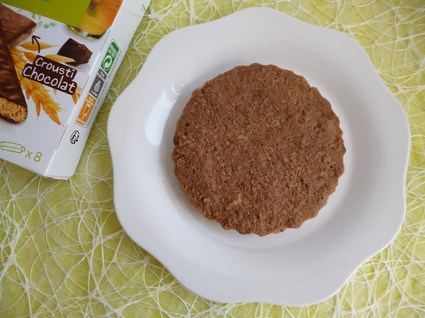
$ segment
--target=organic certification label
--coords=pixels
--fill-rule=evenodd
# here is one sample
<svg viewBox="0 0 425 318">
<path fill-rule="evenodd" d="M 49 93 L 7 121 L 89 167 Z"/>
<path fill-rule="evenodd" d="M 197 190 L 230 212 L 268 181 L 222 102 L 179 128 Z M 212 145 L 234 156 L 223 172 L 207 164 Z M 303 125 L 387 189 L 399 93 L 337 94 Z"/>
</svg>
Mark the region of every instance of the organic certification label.
<svg viewBox="0 0 425 318">
<path fill-rule="evenodd" d="M 104 58 L 102 62 L 101 67 L 105 73 L 109 74 L 110 71 L 119 53 L 120 49 L 115 41 L 112 41 Z"/>
</svg>

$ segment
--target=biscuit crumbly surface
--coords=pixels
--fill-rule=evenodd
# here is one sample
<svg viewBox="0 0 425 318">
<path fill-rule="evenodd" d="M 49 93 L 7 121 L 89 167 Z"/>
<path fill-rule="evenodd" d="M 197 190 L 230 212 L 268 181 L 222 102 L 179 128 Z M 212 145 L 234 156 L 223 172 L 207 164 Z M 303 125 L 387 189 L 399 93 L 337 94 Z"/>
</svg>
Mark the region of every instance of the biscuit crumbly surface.
<svg viewBox="0 0 425 318">
<path fill-rule="evenodd" d="M 344 172 L 343 157 L 345 150 L 338 118 L 332 110 L 329 102 L 302 77 L 273 65 L 252 64 L 248 66 L 239 66 L 212 79 L 194 91 L 178 122 L 174 138 L 175 148 L 172 155 L 175 165 L 175 174 L 179 181 L 183 192 L 187 195 L 192 205 L 201 210 L 208 219 L 216 220 L 226 229 L 234 229 L 243 234 L 255 233 L 261 236 L 272 233 L 278 233 L 288 228 L 297 228 L 306 220 L 315 216 L 326 203 L 329 195 L 336 189 L 339 176 Z"/>
</svg>

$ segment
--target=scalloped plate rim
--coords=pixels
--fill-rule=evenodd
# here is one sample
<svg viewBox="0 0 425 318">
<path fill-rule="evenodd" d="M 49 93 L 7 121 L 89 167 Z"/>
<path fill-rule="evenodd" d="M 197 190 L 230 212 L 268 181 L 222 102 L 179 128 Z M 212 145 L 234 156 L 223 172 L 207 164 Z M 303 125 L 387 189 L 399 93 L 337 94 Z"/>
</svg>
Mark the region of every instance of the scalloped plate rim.
<svg viewBox="0 0 425 318">
<path fill-rule="evenodd" d="M 344 34 L 296 20 L 276 10 L 263 8 L 248 8 L 211 22 L 179 29 L 168 34 L 159 41 L 152 50 L 138 75 L 116 101 L 111 111 L 108 121 L 108 137 L 112 155 L 114 175 L 114 200 L 119 221 L 132 240 L 156 257 L 182 284 L 195 293 L 209 299 L 225 302 L 261 301 L 283 305 L 306 305 L 318 302 L 335 294 L 365 260 L 385 248 L 393 240 L 400 228 L 404 218 L 405 210 L 404 194 L 405 190 L 405 179 L 410 148 L 409 127 L 406 116 L 398 102 L 379 77 L 363 49 L 352 39 Z M 275 285 L 269 281 L 241 280 L 237 277 L 225 277 L 206 268 L 200 268 L 196 262 L 181 255 L 170 247 L 165 239 L 155 231 L 157 218 L 150 219 L 155 225 L 138 223 L 138 215 L 128 207 L 128 202 L 136 203 L 139 213 L 143 214 L 143 198 L 136 198 L 132 192 L 125 190 L 128 184 L 149 188 L 140 180 L 135 180 L 129 170 L 137 165 L 137 161 L 127 157 L 138 151 L 139 159 L 142 149 L 130 150 L 133 146 L 125 142 L 130 135 L 133 141 L 138 139 L 131 135 L 139 124 L 138 119 L 148 117 L 144 109 L 129 105 L 137 98 L 146 98 L 146 89 L 149 85 L 147 77 L 160 81 L 157 73 L 168 75 L 166 68 L 158 64 L 158 56 L 172 56 L 169 51 L 170 47 L 181 53 L 182 48 L 178 44 L 180 40 L 199 36 L 207 32 L 213 33 L 216 28 L 225 25 L 229 26 L 254 17 L 268 17 L 281 27 L 293 27 L 296 32 L 315 32 L 352 46 L 357 48 L 357 54 L 362 63 L 368 63 L 369 75 L 382 97 L 391 98 L 397 107 L 389 110 L 397 114 L 402 133 L 400 144 L 403 149 L 399 159 L 397 177 L 399 182 L 397 195 L 394 199 L 401 209 L 394 218 L 390 232 L 385 233 L 386 237 L 376 244 L 353 256 L 344 255 L 339 268 L 322 268 L 316 273 L 306 273 L 309 283 L 298 277 L 294 277 L 300 281 L 293 286 L 307 286 L 319 276 L 320 272 L 333 276 L 333 281 L 321 289 L 292 293 L 283 287 L 278 288 L 279 280 Z M 223 283 L 229 282 L 229 292 L 224 291 L 213 284 L 214 279 Z M 123 108 L 133 112 L 134 118 L 124 115 Z M 266 289 L 261 292 L 254 292 L 252 286 Z M 276 292 L 268 290 L 266 285 L 276 288 Z M 290 281 L 290 279 L 282 279 L 280 283 Z M 144 84 L 145 90 L 139 90 Z M 151 110 L 150 106 L 145 106 L 146 109 Z M 239 288 L 234 284 L 243 286 Z"/>
</svg>

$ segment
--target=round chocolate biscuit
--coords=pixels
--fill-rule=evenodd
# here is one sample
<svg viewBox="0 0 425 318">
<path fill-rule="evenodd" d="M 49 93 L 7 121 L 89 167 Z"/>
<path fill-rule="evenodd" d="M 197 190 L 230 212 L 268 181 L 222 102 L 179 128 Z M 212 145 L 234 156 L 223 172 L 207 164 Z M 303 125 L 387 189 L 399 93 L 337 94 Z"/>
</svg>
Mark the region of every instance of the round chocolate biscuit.
<svg viewBox="0 0 425 318">
<path fill-rule="evenodd" d="M 174 137 L 175 148 L 172 155 L 175 165 L 175 174 L 179 181 L 183 192 L 187 195 L 192 205 L 201 210 L 208 219 L 216 220 L 226 229 L 234 229 L 243 234 L 254 233 L 262 236 L 271 233 L 277 233 L 289 228 L 297 228 L 306 220 L 315 216 L 326 203 L 329 195 L 334 192 L 340 176 L 344 172 L 343 157 L 345 150 L 338 118 L 325 98 L 302 77 L 273 65 L 252 64 L 248 66 L 239 66 L 216 77 L 194 91 L 178 122 Z"/>
</svg>

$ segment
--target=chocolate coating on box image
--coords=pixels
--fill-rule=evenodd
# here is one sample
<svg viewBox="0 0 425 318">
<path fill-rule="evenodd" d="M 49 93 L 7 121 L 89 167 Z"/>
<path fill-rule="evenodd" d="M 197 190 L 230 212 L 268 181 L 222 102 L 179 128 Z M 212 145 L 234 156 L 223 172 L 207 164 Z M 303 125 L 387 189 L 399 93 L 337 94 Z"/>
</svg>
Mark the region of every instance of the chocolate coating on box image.
<svg viewBox="0 0 425 318">
<path fill-rule="evenodd" d="M 67 57 L 74 59 L 75 62 L 68 62 L 67 64 L 74 66 L 77 66 L 81 64 L 85 64 L 89 62 L 90 58 L 92 55 L 92 53 L 85 45 L 78 42 L 71 38 L 69 38 L 62 46 L 58 51 L 58 55 L 59 55 Z"/>
<path fill-rule="evenodd" d="M 1 20 L 0 23 L 0 116 L 7 120 L 15 123 L 19 123 L 25 120 L 27 116 L 27 104 L 17 75 L 12 57 L 8 49 L 7 41 L 4 37 L 1 27 Z"/>
<path fill-rule="evenodd" d="M 216 220 L 226 229 L 234 229 L 243 234 L 252 233 L 263 235 L 280 232 L 288 228 L 297 228 L 306 220 L 316 216 L 338 184 L 338 179 L 344 170 L 343 157 L 345 150 L 338 118 L 333 111 L 329 102 L 302 77 L 272 65 L 253 64 L 248 66 L 239 66 L 212 79 L 194 91 L 177 124 L 174 140 L 175 148 L 172 155 L 175 165 L 175 174 L 183 191 L 188 197 L 192 205 L 201 210 L 208 219 Z"/>
<path fill-rule="evenodd" d="M 36 23 L 30 19 L 16 12 L 1 4 L 0 5 L 0 20 L 2 24 L 3 35 L 10 48 L 15 46 L 27 38 L 32 34 L 36 27 Z"/>
</svg>

